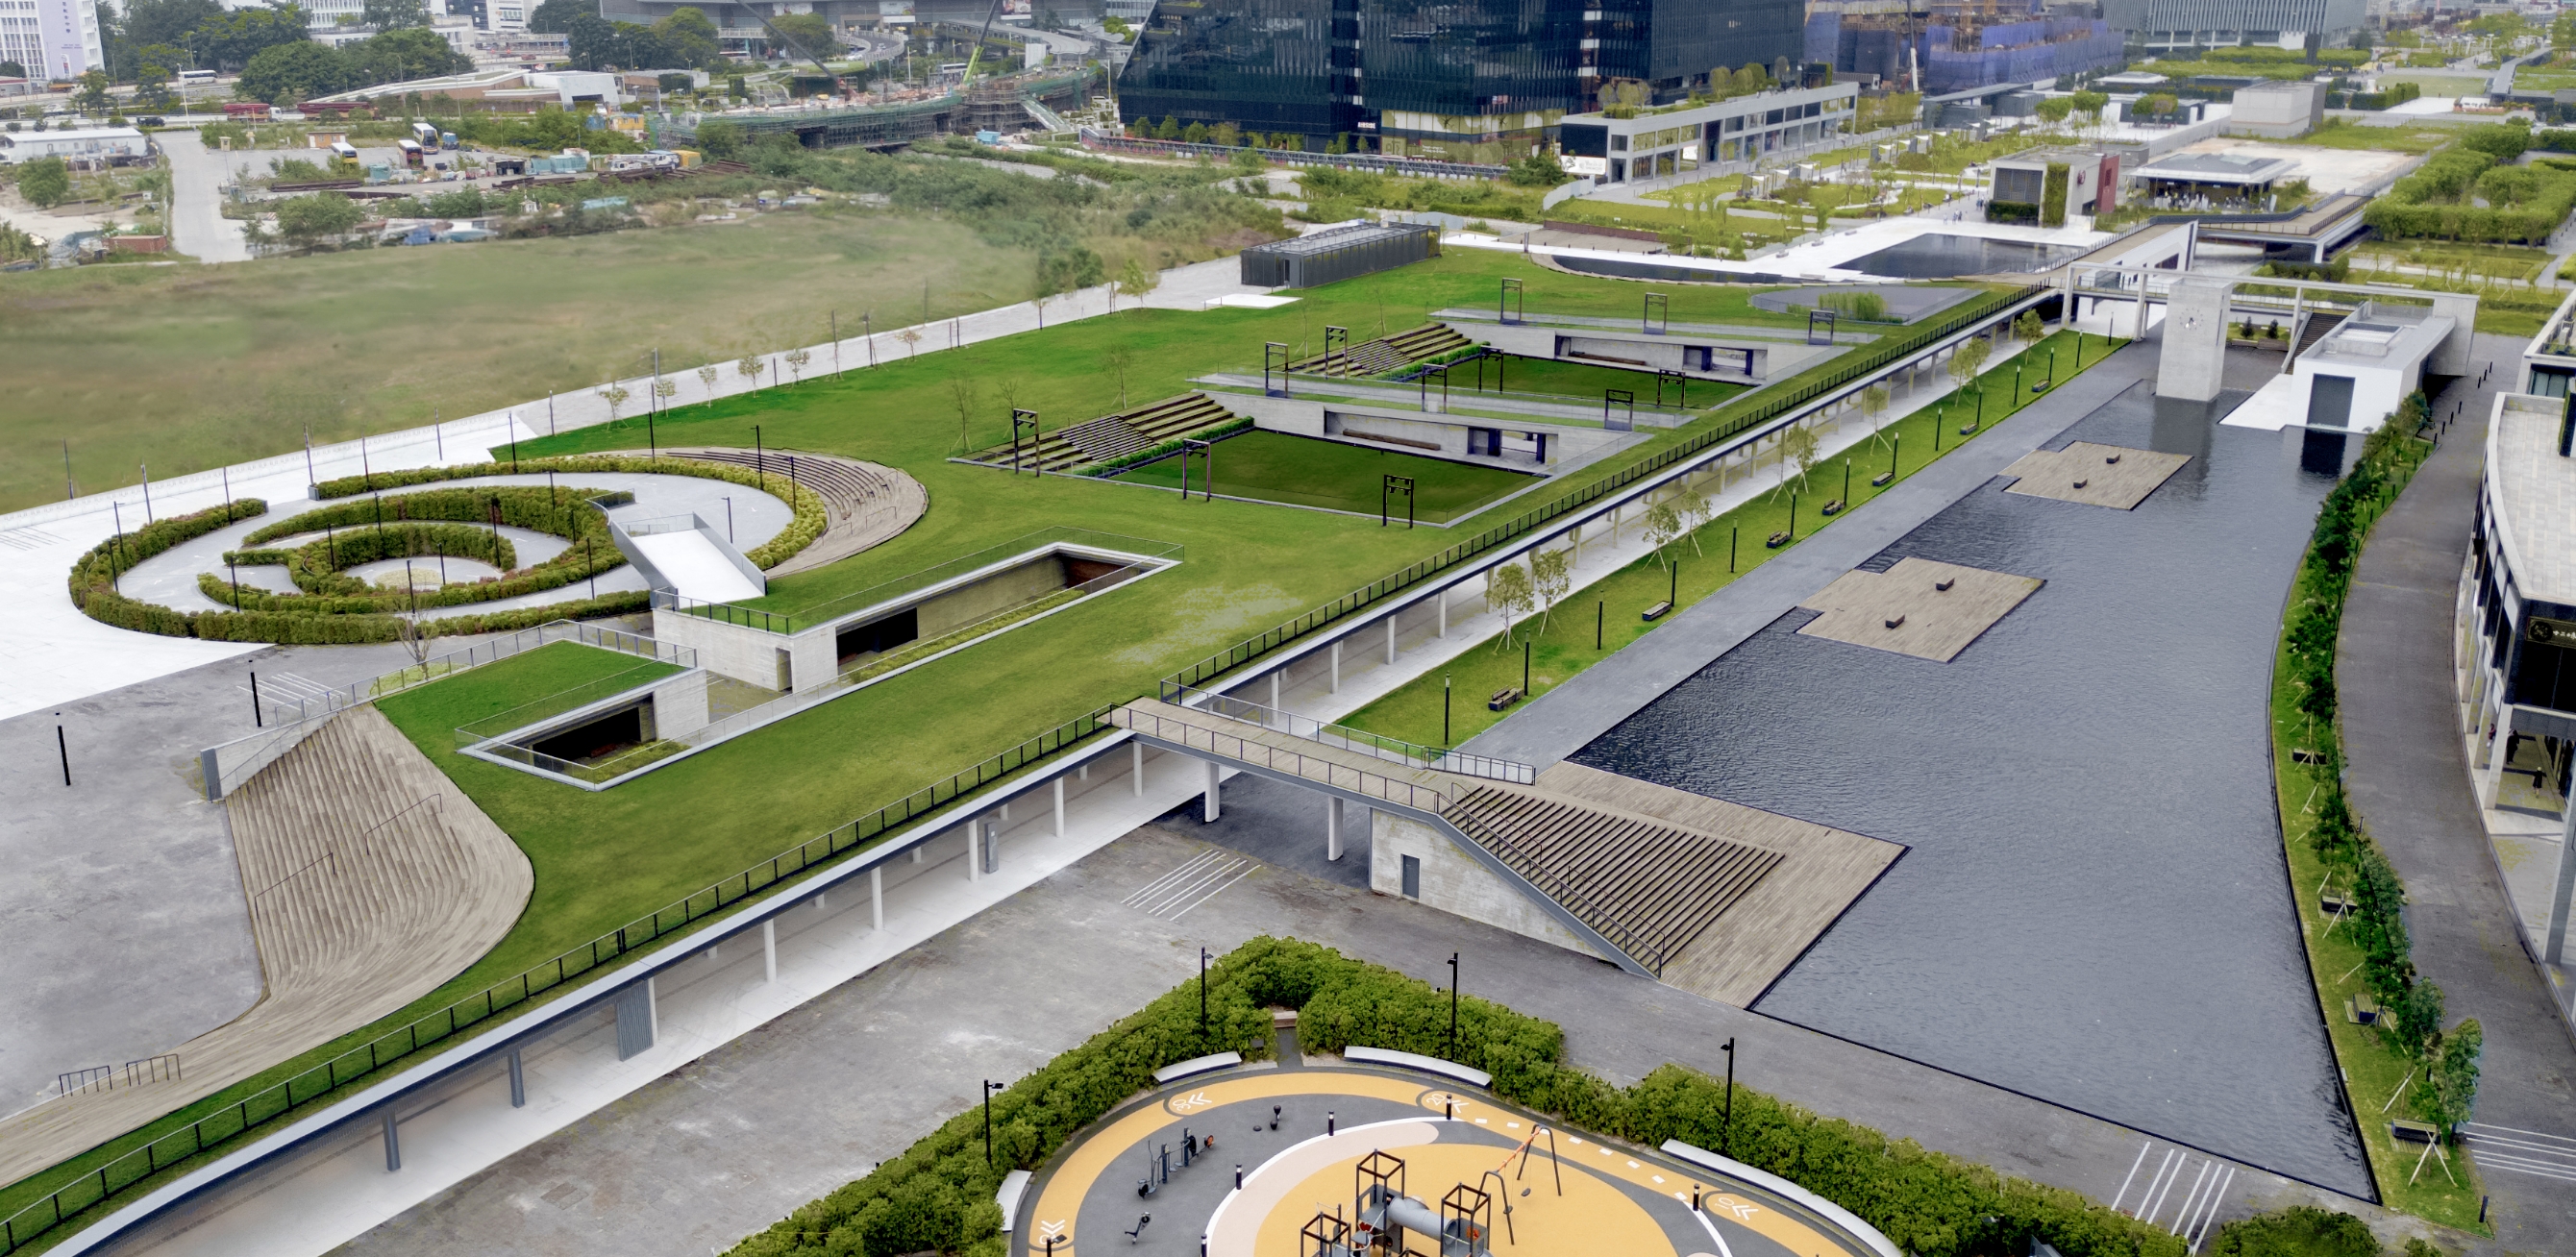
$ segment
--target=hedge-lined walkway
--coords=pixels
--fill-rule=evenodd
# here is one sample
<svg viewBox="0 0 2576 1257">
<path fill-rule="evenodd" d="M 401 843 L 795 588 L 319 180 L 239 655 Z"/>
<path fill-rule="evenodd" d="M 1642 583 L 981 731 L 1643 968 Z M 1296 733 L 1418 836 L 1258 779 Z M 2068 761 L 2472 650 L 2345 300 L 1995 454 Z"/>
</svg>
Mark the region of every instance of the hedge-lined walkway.
<svg viewBox="0 0 2576 1257">
<path fill-rule="evenodd" d="M 2478 389 L 2470 376 L 2435 400 L 2436 415 L 2460 406 L 2458 419 L 2388 513 L 2379 518 L 2358 561 L 2339 633 L 2337 679 L 2348 791 L 2359 817 L 2406 884 L 2414 964 L 2443 988 L 2453 1017 L 2474 1016 L 2485 1030 L 2482 1075 L 2474 1122 L 2576 1136 L 2568 1087 L 2576 1078 L 2576 1051 L 2516 938 L 2518 928 L 2489 850 L 2464 760 L 2453 689 L 2453 608 L 2484 458 L 2485 431 L 2496 393 L 2513 388 L 2521 342 L 2481 334 L 2476 359 L 2497 362 L 2497 378 Z M 2569 1209 L 2570 1184 L 2499 1169 L 2481 1161 L 2498 1246 L 2513 1253 L 2576 1252 L 2576 1216 Z"/>
</svg>

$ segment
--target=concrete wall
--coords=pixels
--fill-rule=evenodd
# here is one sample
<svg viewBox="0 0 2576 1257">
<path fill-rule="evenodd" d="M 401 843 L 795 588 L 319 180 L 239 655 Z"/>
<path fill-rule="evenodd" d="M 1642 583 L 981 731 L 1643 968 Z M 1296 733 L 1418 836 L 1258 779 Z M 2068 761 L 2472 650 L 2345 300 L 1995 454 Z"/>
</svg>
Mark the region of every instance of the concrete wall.
<svg viewBox="0 0 2576 1257">
<path fill-rule="evenodd" d="M 653 689 L 651 707 L 655 736 L 666 739 L 684 737 L 706 726 L 709 722 L 707 671 L 702 668 L 687 671 L 657 684 Z"/>
<path fill-rule="evenodd" d="M 1421 861 L 1420 902 L 1466 918 L 1502 928 L 1595 958 L 1608 959 L 1562 924 L 1523 891 L 1503 879 L 1445 835 L 1417 821 L 1380 811 L 1373 819 L 1371 833 L 1371 886 L 1377 893 L 1400 897 L 1402 886 L 1402 857 L 1410 855 Z"/>
<path fill-rule="evenodd" d="M 919 637 L 926 641 L 1024 604 L 1063 590 L 1067 585 L 1064 561 L 1055 555 L 1048 555 L 922 602 L 918 608 Z"/>
<path fill-rule="evenodd" d="M 2414 387 L 2411 370 L 2395 367 L 2378 368 L 2358 366 L 2344 359 L 2321 365 L 2305 359 L 2294 365 L 2293 374 L 2309 381 L 2320 375 L 2346 377 L 2354 381 L 2348 430 L 2366 433 L 2382 426 Z M 2304 400 L 2299 414 L 2304 418 L 2306 413 Z"/>
<path fill-rule="evenodd" d="M 1480 420 L 1445 422 L 1328 409 L 1324 414 L 1324 435 L 1347 440 L 1381 450 L 1464 459 L 1467 454 L 1468 423 L 1478 426 L 1500 426 L 1492 421 Z M 1437 450 L 1426 450 L 1417 446 L 1368 441 L 1346 435 L 1354 431 L 1432 444 Z"/>
<path fill-rule="evenodd" d="M 2156 395 L 2205 402 L 2216 398 L 2221 390 L 2224 373 L 2226 333 L 2232 285 L 2221 281 L 2191 279 L 2175 284 L 2163 324 L 2163 336 Z"/>
<path fill-rule="evenodd" d="M 695 649 L 700 666 L 721 675 L 770 689 L 778 685 L 777 651 L 791 639 L 761 629 L 658 608 L 654 609 L 652 635 L 659 641 Z"/>
</svg>

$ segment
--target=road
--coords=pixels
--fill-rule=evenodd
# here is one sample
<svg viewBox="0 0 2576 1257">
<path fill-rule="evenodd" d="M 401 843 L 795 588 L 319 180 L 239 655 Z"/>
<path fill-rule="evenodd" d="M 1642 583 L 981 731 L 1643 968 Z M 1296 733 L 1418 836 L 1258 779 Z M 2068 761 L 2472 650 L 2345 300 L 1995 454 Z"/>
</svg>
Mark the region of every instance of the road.
<svg viewBox="0 0 2576 1257">
<path fill-rule="evenodd" d="M 255 153 L 208 152 L 196 132 L 175 131 L 159 133 L 158 139 L 170 163 L 172 179 L 171 229 L 174 249 L 206 263 L 250 261 L 251 254 L 243 235 L 243 223 L 221 216 L 222 186 L 231 179 L 228 171 L 246 168 L 256 157 Z"/>
</svg>

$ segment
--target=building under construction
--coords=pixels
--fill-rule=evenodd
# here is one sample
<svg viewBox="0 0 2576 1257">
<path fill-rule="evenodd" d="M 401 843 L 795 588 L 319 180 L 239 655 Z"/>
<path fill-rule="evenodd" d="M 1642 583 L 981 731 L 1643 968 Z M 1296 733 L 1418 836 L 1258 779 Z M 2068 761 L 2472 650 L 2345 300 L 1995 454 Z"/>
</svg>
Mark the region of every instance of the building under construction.
<svg viewBox="0 0 2576 1257">
<path fill-rule="evenodd" d="M 2038 0 L 1811 0 L 1806 31 L 1806 60 L 1831 64 L 1840 75 L 1872 75 L 1889 86 L 1940 95 L 2010 82 L 2040 82 L 2063 76 L 2119 69 L 2123 63 L 2123 37 L 2099 18 L 2042 16 Z"/>
<path fill-rule="evenodd" d="M 875 102 L 865 100 L 708 114 L 684 114 L 663 126 L 666 142 L 689 147 L 699 126 L 712 121 L 733 123 L 752 141 L 773 134 L 792 134 L 807 148 L 858 146 L 888 149 L 946 134 L 1026 130 L 1033 126 L 1052 131 L 1072 129 L 1053 111 L 1081 107 L 1088 88 L 1099 86 L 1099 71 L 1087 67 L 1082 70 L 978 79 L 964 89 L 912 99 Z"/>
</svg>

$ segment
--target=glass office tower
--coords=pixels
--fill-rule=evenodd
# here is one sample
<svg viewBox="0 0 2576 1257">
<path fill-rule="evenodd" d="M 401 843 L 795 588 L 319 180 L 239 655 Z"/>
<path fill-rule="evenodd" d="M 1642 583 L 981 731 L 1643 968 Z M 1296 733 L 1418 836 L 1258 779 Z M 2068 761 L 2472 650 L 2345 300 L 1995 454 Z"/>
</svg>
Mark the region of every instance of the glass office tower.
<svg viewBox="0 0 2576 1257">
<path fill-rule="evenodd" d="M 1658 100 L 1678 99 L 1705 82 L 1711 68 L 1795 61 L 1803 51 L 1803 0 L 1161 0 L 1119 82 L 1122 117 L 1301 134 L 1310 149 L 1323 149 L 1337 136 L 1354 147 L 1398 149 L 1388 138 L 1524 148 L 1562 114 L 1593 108 L 1603 81 L 1648 81 Z"/>
</svg>

